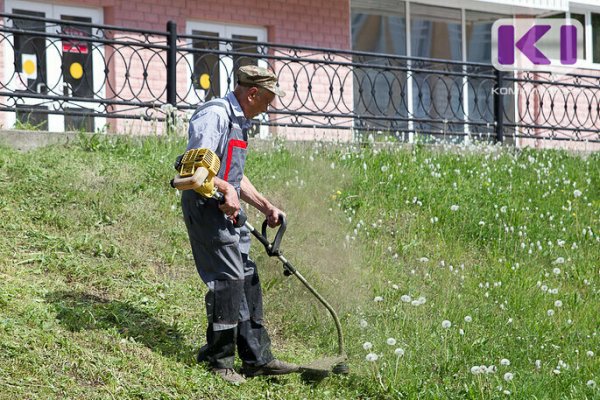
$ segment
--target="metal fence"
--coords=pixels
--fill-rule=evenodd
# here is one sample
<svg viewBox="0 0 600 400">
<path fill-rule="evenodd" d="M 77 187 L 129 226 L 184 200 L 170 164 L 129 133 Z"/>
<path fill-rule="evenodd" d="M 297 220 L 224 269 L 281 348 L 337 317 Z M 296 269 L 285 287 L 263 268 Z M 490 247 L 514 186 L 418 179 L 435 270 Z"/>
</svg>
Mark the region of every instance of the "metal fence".
<svg viewBox="0 0 600 400">
<path fill-rule="evenodd" d="M 26 15 L 2 14 L 3 22 L 0 28 L 0 78 L 0 111 L 6 116 L 5 123 L 36 125 L 46 129 L 74 129 L 95 130 L 123 119 L 160 120 L 186 119 L 201 102 L 224 95 L 235 86 L 235 70 L 241 65 L 258 64 L 274 69 L 287 96 L 278 100 L 257 123 L 274 127 L 351 130 L 355 132 L 388 132 L 402 140 L 410 140 L 414 134 L 441 135 L 458 140 L 466 137 L 509 141 L 520 138 L 600 142 L 600 75 L 555 75 L 539 73 L 501 73 L 488 64 L 468 63 L 265 43 L 248 40 L 227 40 L 211 36 L 177 34 L 177 25 L 169 21 L 166 31 L 139 30 L 74 21 L 44 19 Z"/>
</svg>

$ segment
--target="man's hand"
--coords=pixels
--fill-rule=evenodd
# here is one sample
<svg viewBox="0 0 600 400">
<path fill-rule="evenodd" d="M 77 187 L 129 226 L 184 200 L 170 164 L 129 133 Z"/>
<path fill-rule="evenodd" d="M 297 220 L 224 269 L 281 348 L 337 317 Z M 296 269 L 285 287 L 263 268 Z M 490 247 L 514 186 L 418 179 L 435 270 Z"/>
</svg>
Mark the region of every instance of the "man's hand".
<svg viewBox="0 0 600 400">
<path fill-rule="evenodd" d="M 239 213 L 240 207 L 241 207 L 237 192 L 234 187 L 230 183 L 226 183 L 220 190 L 224 197 L 224 203 L 219 205 L 220 210 L 231 219 L 236 219 Z"/>
<path fill-rule="evenodd" d="M 271 206 L 267 211 L 265 214 L 267 221 L 268 226 L 272 228 L 276 227 L 282 223 L 281 218 L 278 217 L 282 214 L 284 218 L 286 217 L 285 213 L 276 207 L 275 206 Z"/>
</svg>

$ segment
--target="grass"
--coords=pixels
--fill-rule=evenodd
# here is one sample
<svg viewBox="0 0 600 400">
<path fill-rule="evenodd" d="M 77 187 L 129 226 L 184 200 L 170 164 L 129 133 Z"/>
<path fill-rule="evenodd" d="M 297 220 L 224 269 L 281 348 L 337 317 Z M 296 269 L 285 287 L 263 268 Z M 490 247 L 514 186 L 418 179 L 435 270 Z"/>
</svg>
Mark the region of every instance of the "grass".
<svg viewBox="0 0 600 400">
<path fill-rule="evenodd" d="M 258 188 L 288 213 L 288 226 L 282 245 L 285 255 L 340 312 L 352 374 L 332 377 L 311 386 L 297 376 L 252 379 L 240 388 L 228 386 L 195 363 L 195 353 L 203 343 L 205 323 L 203 304 L 204 288 L 195 270 L 179 208 L 179 195 L 167 185 L 173 174 L 171 163 L 186 145 L 181 140 L 152 138 L 140 140 L 99 136 L 81 137 L 77 143 L 21 153 L 0 147 L 0 230 L 0 399 L 116 399 L 263 398 L 286 399 L 423 398 L 428 399 L 553 398 L 600 399 L 598 312 L 600 308 L 600 155 L 582 157 L 559 151 L 510 150 L 484 146 L 474 148 L 421 146 L 407 148 L 334 145 L 290 146 L 276 142 L 271 149 L 251 151 L 246 172 Z M 261 269 L 267 320 L 276 356 L 301 363 L 336 352 L 336 333 L 330 318 L 293 277 L 285 278 L 278 261 L 266 257 L 256 242 L 252 253 Z M 263 218 L 250 210 L 249 220 L 260 227 Z"/>
</svg>

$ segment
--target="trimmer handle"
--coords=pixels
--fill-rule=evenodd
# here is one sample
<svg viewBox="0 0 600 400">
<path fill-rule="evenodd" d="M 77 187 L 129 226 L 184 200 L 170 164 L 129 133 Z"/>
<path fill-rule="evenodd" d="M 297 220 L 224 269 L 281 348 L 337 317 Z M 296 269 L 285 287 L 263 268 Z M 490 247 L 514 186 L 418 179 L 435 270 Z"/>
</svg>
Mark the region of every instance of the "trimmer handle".
<svg viewBox="0 0 600 400">
<path fill-rule="evenodd" d="M 246 223 L 247 219 L 247 217 L 242 207 L 241 209 L 240 207 L 239 212 L 237 217 L 232 219 L 233 223 L 236 228 L 241 228 Z M 220 192 L 214 192 L 216 193 L 212 196 L 220 203 L 218 204 L 224 204 L 225 200 L 224 195 Z"/>
<path fill-rule="evenodd" d="M 268 255 L 272 257 L 273 256 L 278 256 L 282 254 L 279 248 L 280 246 L 283 235 L 286 232 L 287 222 L 283 214 L 279 214 L 279 218 L 281 222 L 278 230 L 272 243 L 270 243 L 270 247 L 267 251 Z M 266 218 L 262 225 L 262 236 L 268 241 L 267 233 L 268 221 Z"/>
</svg>

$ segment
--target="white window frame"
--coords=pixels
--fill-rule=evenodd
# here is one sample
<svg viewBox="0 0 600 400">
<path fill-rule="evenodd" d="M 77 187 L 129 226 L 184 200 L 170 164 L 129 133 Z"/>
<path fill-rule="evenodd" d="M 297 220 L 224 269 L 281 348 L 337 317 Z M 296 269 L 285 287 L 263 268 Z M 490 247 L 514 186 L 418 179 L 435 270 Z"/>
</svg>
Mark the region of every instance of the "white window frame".
<svg viewBox="0 0 600 400">
<path fill-rule="evenodd" d="M 187 21 L 186 26 L 186 35 L 193 35 L 193 31 L 200 31 L 217 33 L 219 38 L 223 40 L 232 40 L 234 35 L 251 36 L 256 37 L 258 42 L 267 42 L 267 29 L 263 27 L 250 26 L 230 24 L 220 24 L 212 22 L 196 21 Z M 235 86 L 235 82 L 233 80 L 227 84 L 226 78 L 228 71 L 233 71 L 233 58 L 228 56 L 222 56 L 222 61 L 220 64 L 220 70 L 221 82 L 219 82 L 220 88 L 220 93 L 225 93 L 233 90 Z M 260 124 L 258 134 L 260 138 L 267 138 L 269 134 L 268 126 Z M 205 98 L 201 93 L 196 93 L 192 90 L 190 93 L 192 99 L 186 99 L 188 102 Z M 227 45 L 222 42 L 219 45 L 219 51 L 224 52 L 228 50 Z M 193 66 L 193 54 L 187 54 L 187 64 Z M 255 118 L 268 122 L 268 117 L 265 113 Z M 194 67 L 188 69 L 188 74 L 187 81 L 191 83 L 191 76 Z M 267 61 L 259 60 L 258 65 L 264 67 L 268 66 Z"/>
<path fill-rule="evenodd" d="M 590 5 L 585 7 L 581 6 L 574 6 L 566 13 L 566 17 L 570 18 L 571 14 L 583 14 L 585 18 L 585 24 L 584 28 L 586 41 L 586 45 L 584 50 L 585 54 L 585 59 L 580 68 L 600 70 L 600 63 L 593 63 L 593 46 L 592 17 L 591 13 L 600 15 L 600 6 L 596 7 Z"/>
<path fill-rule="evenodd" d="M 46 18 L 59 20 L 62 14 L 85 17 L 90 18 L 93 24 L 103 24 L 103 14 L 102 9 L 83 7 L 64 6 L 25 0 L 5 0 L 5 12 L 12 13 L 12 9 L 23 9 L 44 12 Z M 54 49 L 58 51 L 46 51 L 47 82 L 54 87 L 63 87 L 61 68 L 53 68 L 52 66 L 61 65 L 62 51 L 62 46 L 51 43 L 61 41 L 56 38 L 46 38 L 46 49 Z M 96 67 L 93 74 L 94 93 L 98 93 L 95 98 L 105 98 L 104 68 L 99 67 L 104 65 L 104 46 L 97 46 L 92 55 L 93 63 Z M 9 66 L 14 65 L 14 36 L 11 35 L 4 48 L 4 55 L 7 60 L 4 72 L 6 81 L 10 80 L 15 70 Z M 47 114 L 48 122 L 48 131 L 61 132 L 65 130 L 65 119 L 63 114 Z M 65 101 L 64 105 L 72 104 L 99 111 L 99 105 L 94 103 Z M 94 117 L 94 126 L 96 130 L 101 129 L 106 123 L 106 117 Z M 16 112 L 7 113 L 6 120 L 6 125 L 10 127 L 14 126 L 16 122 Z M 44 100 L 28 99 L 23 99 L 24 104 L 34 105 Z M 59 28 L 46 25 L 46 33 L 58 33 Z M 54 105 L 48 104 L 49 109 Z"/>
</svg>

